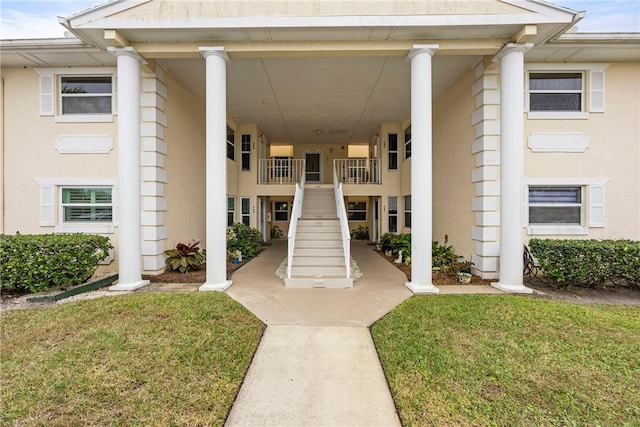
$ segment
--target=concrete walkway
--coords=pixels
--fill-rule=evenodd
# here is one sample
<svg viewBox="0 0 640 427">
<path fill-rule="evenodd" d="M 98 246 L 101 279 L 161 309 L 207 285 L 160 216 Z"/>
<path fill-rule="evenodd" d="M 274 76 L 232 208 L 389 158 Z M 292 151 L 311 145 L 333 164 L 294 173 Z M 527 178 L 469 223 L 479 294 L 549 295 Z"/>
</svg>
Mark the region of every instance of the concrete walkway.
<svg viewBox="0 0 640 427">
<path fill-rule="evenodd" d="M 369 332 L 369 326 L 413 294 L 404 286 L 406 279 L 403 273 L 373 251 L 373 247 L 359 241 L 352 242 L 352 255 L 364 274 L 350 289 L 288 289 L 274 273 L 287 254 L 286 241 L 276 241 L 256 258 L 233 274 L 233 285 L 226 291 L 230 296 L 246 307 L 266 324 L 267 328 L 228 418 L 226 426 L 399 426 L 400 422 Z M 502 293 L 486 286 L 479 289 L 466 285 L 459 287 L 454 286 L 441 293 Z"/>
</svg>

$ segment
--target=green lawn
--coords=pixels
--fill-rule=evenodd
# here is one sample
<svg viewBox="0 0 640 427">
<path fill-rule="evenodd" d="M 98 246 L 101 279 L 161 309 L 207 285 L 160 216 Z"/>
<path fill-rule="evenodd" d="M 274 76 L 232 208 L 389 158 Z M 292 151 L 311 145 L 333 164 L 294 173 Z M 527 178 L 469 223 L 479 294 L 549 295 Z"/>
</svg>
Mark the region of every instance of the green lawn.
<svg viewBox="0 0 640 427">
<path fill-rule="evenodd" d="M 588 306 L 509 296 L 423 296 L 411 298 L 372 327 L 372 334 L 404 426 L 492 426 L 640 426 L 640 308 L 621 306 Z"/>
<path fill-rule="evenodd" d="M 2 389 L 2 424 L 62 426 L 81 425 L 184 425 L 193 426 L 222 424 L 234 399 L 263 332 L 263 325 L 250 313 L 223 293 L 144 293 L 88 300 L 45 309 L 10 311 L 2 314 L 2 336 L 0 382 Z"/>
</svg>

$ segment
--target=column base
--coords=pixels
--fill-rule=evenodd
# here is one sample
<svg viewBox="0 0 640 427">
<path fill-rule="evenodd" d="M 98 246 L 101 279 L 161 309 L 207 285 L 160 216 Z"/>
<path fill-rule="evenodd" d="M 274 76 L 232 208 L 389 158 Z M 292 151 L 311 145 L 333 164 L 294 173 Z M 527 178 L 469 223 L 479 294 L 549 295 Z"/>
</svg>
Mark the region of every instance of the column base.
<svg viewBox="0 0 640 427">
<path fill-rule="evenodd" d="M 411 282 L 405 282 L 405 286 L 415 294 L 437 294 L 441 291 L 439 289 L 431 284 L 426 285 L 422 284 L 419 284 Z"/>
<path fill-rule="evenodd" d="M 496 283 L 492 283 L 491 286 L 502 291 L 507 293 L 520 294 L 532 294 L 533 290 L 523 285 L 515 285 L 505 284 L 498 282 Z"/>
<path fill-rule="evenodd" d="M 118 283 L 115 285 L 109 287 L 108 289 L 111 291 L 130 291 L 138 289 L 145 286 L 149 284 L 151 282 L 148 280 L 141 280 L 136 282 L 128 283 Z"/>
<path fill-rule="evenodd" d="M 232 281 L 231 280 L 227 280 L 219 283 L 206 283 L 202 285 L 199 287 L 199 291 L 224 291 L 230 287 L 232 283 Z"/>
</svg>

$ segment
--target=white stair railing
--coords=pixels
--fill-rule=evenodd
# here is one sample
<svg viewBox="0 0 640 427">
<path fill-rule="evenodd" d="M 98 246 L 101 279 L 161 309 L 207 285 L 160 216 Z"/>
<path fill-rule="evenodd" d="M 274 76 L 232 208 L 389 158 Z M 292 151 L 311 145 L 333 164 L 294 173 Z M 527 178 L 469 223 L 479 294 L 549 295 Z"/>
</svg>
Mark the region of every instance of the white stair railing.
<svg viewBox="0 0 640 427">
<path fill-rule="evenodd" d="M 346 209 L 344 202 L 344 197 L 342 189 L 342 183 L 338 182 L 336 171 L 334 167 L 334 178 L 335 192 L 336 208 L 340 224 L 346 271 L 346 278 L 349 279 L 351 274 L 350 251 L 350 234 Z"/>
<path fill-rule="evenodd" d="M 380 159 L 375 159 L 353 158 L 351 159 L 334 159 L 334 171 L 339 181 L 345 184 L 381 184 Z"/>
<path fill-rule="evenodd" d="M 286 158 L 284 159 L 259 159 L 258 178 L 258 184 L 291 184 L 300 183 L 304 174 L 304 159 L 292 159 Z"/>
<path fill-rule="evenodd" d="M 291 218 L 288 233 L 288 247 L 287 270 L 287 278 L 291 278 L 294 251 L 295 249 L 295 243 L 298 219 L 301 217 L 304 196 L 305 174 L 304 160 L 302 160 L 302 170 L 300 182 L 296 184 L 296 187 L 292 209 Z"/>
</svg>

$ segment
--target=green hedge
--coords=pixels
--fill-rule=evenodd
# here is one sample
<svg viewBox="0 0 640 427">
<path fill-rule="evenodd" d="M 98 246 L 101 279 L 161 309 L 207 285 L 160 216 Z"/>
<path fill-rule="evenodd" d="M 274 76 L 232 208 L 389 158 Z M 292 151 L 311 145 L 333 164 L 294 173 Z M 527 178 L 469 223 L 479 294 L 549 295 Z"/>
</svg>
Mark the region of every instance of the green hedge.
<svg viewBox="0 0 640 427">
<path fill-rule="evenodd" d="M 239 251 L 243 259 L 250 259 L 258 255 L 261 246 L 263 242 L 262 233 L 258 229 L 250 227 L 242 223 L 235 223 L 227 228 L 227 252 L 232 254 L 237 251 Z"/>
<path fill-rule="evenodd" d="M 0 235 L 0 290 L 19 289 L 36 292 L 59 286 L 64 287 L 83 283 L 91 277 L 101 260 L 105 258 L 112 246 L 107 237 L 82 234 L 67 234 L 27 235 L 18 234 L 14 235 Z"/>
<path fill-rule="evenodd" d="M 606 282 L 617 284 L 631 285 L 640 287 L 640 242 L 628 240 L 568 240 L 532 239 L 529 244 L 532 253 L 537 260 L 546 278 L 561 287 L 566 287 L 573 284 L 592 286 L 600 285 Z"/>
</svg>

